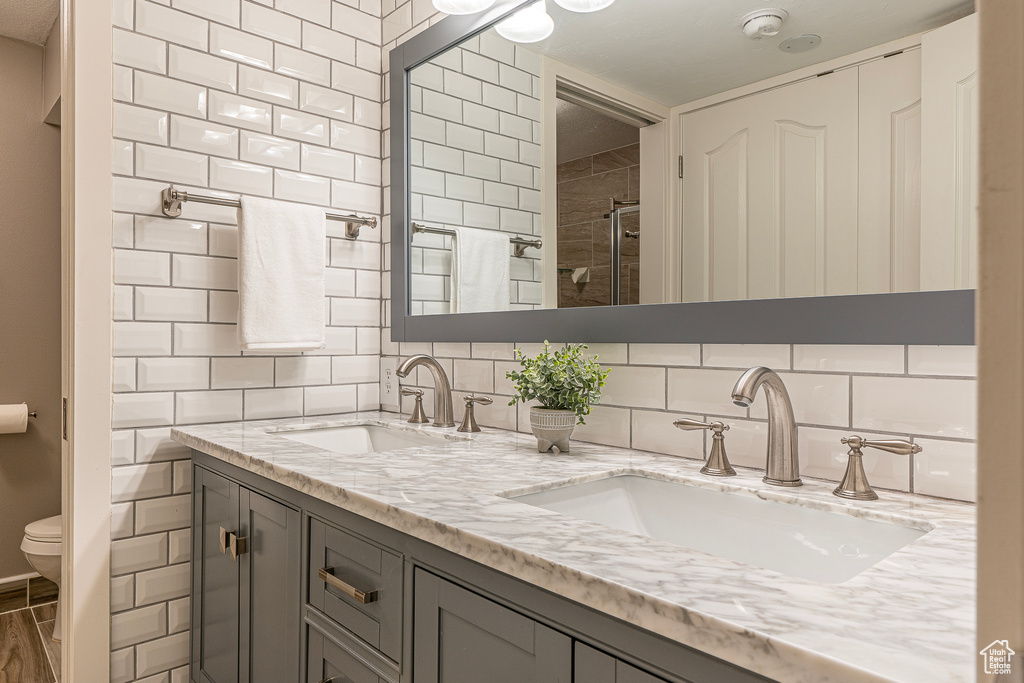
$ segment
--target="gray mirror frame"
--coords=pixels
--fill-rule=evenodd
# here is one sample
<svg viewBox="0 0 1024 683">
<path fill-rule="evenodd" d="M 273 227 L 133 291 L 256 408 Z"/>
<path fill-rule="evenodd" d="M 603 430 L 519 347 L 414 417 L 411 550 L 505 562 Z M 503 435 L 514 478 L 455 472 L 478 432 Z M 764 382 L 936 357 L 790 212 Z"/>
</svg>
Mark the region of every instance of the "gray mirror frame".
<svg viewBox="0 0 1024 683">
<path fill-rule="evenodd" d="M 391 332 L 393 341 L 420 342 L 540 342 L 546 339 L 562 341 L 657 343 L 752 343 L 894 345 L 974 345 L 975 290 L 957 290 L 777 299 L 681 303 L 443 315 L 410 315 L 410 274 L 408 270 L 408 250 L 411 243 L 408 121 L 409 70 L 485 29 L 530 0 L 500 0 L 486 12 L 465 16 L 450 16 L 390 50 L 391 195 Z"/>
</svg>

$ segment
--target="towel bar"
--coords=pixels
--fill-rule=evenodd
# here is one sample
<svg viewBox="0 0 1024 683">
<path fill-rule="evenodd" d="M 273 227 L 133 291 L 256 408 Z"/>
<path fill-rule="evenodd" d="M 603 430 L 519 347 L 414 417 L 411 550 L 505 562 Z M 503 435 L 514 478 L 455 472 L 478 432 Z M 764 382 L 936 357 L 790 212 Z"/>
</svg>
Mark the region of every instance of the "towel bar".
<svg viewBox="0 0 1024 683">
<path fill-rule="evenodd" d="M 240 207 L 240 200 L 195 194 L 176 189 L 171 185 L 161 191 L 163 214 L 174 219 L 181 215 L 181 203 L 190 201 L 221 206 Z M 353 215 L 345 215 L 326 212 L 326 219 L 344 221 L 346 225 L 346 238 L 355 239 L 359 237 L 361 225 L 373 228 L 377 227 L 377 219 L 373 217 L 366 218 Z"/>
<path fill-rule="evenodd" d="M 537 248 L 542 248 L 542 239 L 527 239 L 516 236 L 517 237 L 510 237 L 510 241 L 515 247 L 514 255 L 517 257 L 524 257 L 526 247 Z M 457 235 L 455 230 L 446 228 L 438 228 L 427 226 L 413 222 L 411 224 L 412 230 L 412 234 L 421 233 L 439 234 L 453 236 Z"/>
</svg>

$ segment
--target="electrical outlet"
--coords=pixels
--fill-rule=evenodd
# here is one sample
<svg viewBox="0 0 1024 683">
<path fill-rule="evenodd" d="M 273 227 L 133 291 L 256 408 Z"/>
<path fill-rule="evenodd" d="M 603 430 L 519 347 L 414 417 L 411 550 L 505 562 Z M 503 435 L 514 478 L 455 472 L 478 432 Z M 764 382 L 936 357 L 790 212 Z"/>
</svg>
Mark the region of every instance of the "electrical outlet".
<svg viewBox="0 0 1024 683">
<path fill-rule="evenodd" d="M 380 369 L 380 401 L 382 406 L 400 407 L 399 388 L 399 379 L 396 373 L 399 360 L 395 357 L 382 357 Z"/>
</svg>

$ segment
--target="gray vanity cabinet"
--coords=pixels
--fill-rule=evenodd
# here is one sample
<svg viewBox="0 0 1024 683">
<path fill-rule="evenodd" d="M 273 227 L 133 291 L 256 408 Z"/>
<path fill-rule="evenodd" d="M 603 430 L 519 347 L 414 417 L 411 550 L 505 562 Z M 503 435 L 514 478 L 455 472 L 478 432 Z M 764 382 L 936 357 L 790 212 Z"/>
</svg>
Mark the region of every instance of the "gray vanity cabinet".
<svg viewBox="0 0 1024 683">
<path fill-rule="evenodd" d="M 572 683 L 572 640 L 567 636 L 494 602 L 421 569 L 416 569 L 414 596 L 414 666 L 416 683 L 524 683 Z"/>
<path fill-rule="evenodd" d="M 202 453 L 193 452 L 192 683 L 634 683 L 770 683 L 768 679 L 649 632 L 398 531 Z"/>
<path fill-rule="evenodd" d="M 301 643 L 301 519 L 299 511 L 198 466 L 193 471 L 193 531 L 192 676 L 194 683 L 277 683 L 299 679 Z"/>
</svg>

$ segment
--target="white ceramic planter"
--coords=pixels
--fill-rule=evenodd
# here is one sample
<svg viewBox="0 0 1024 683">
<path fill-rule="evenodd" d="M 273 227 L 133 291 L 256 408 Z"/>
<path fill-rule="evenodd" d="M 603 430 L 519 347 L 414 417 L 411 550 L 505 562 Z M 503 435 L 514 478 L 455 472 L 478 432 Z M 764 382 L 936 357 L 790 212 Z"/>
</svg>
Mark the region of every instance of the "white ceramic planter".
<svg viewBox="0 0 1024 683">
<path fill-rule="evenodd" d="M 538 452 L 548 452 L 553 447 L 562 453 L 569 452 L 569 440 L 577 421 L 577 416 L 573 411 L 567 410 L 552 409 L 533 406 L 530 411 L 531 428 L 538 441 Z"/>
</svg>

